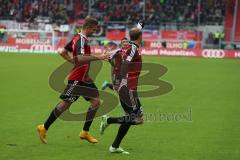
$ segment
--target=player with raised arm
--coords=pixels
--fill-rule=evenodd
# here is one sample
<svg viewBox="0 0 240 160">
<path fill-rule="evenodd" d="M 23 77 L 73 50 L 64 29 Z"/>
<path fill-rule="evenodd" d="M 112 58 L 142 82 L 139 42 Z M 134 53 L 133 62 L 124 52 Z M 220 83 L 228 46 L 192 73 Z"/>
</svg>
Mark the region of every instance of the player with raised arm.
<svg viewBox="0 0 240 160">
<path fill-rule="evenodd" d="M 138 49 L 142 42 L 142 33 L 141 28 L 136 27 L 131 29 L 129 33 L 130 37 L 130 46 L 124 54 L 123 52 L 123 60 L 121 66 L 121 70 L 120 85 L 118 89 L 118 92 L 121 104 L 126 114 L 125 116 L 119 117 L 110 117 L 106 116 L 106 115 L 102 117 L 102 121 L 100 127 L 100 131 L 102 135 L 105 129 L 111 124 L 121 124 L 116 137 L 109 149 L 110 153 L 118 153 L 129 154 L 129 152 L 123 150 L 120 146 L 121 141 L 127 133 L 131 125 L 137 125 L 143 123 L 143 114 L 141 104 L 137 92 L 138 79 L 141 71 L 142 61 L 141 55 Z"/>
<path fill-rule="evenodd" d="M 103 82 L 102 86 L 102 90 L 105 90 L 107 88 L 114 90 L 114 85 L 116 89 L 116 87 L 119 86 L 120 80 L 119 82 L 120 69 L 119 69 L 121 64 L 122 58 L 121 54 L 127 50 L 129 46 L 129 40 L 125 37 L 121 39 L 121 42 L 118 49 L 116 43 L 112 42 L 109 42 L 106 47 L 106 50 L 109 51 L 111 50 L 112 54 L 115 54 L 109 60 L 112 66 L 112 83 L 111 83 L 106 80 Z M 138 27 L 141 31 L 144 27 L 144 23 L 143 21 L 139 21 L 137 25 L 137 29 Z"/>
<path fill-rule="evenodd" d="M 88 73 L 91 61 L 108 59 L 109 55 L 107 54 L 95 55 L 91 54 L 90 47 L 88 44 L 88 37 L 92 35 L 96 31 L 98 24 L 97 20 L 91 17 L 86 17 L 83 26 L 82 31 L 76 35 L 74 37 L 63 49 L 59 51 L 59 54 L 66 60 L 73 63 L 74 67 L 68 77 L 68 84 L 64 91 L 60 97 L 61 100 L 52 111 L 47 119 L 44 124 L 38 125 L 37 128 L 41 142 L 45 144 L 47 143 L 46 136 L 49 128 L 60 115 L 70 107 L 72 103 L 78 99 L 80 95 L 84 97 L 84 99 L 90 102 L 90 105 L 86 116 L 86 120 L 82 131 L 79 135 L 81 139 L 84 139 L 91 143 L 96 143 L 99 141 L 90 135 L 89 130 L 98 108 L 100 104 L 99 94 L 96 86 L 91 78 Z M 72 52 L 72 56 L 68 54 Z M 84 91 L 84 95 L 82 94 Z"/>
</svg>

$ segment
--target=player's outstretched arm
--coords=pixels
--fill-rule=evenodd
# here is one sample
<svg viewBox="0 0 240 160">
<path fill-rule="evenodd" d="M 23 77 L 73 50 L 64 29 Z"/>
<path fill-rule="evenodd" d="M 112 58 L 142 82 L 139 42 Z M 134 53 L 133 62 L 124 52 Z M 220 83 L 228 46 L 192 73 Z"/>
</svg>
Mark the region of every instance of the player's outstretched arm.
<svg viewBox="0 0 240 160">
<path fill-rule="evenodd" d="M 60 49 L 59 49 L 57 53 L 64 59 L 71 63 L 73 63 L 73 58 L 70 56 L 68 51 L 64 48 Z"/>
<path fill-rule="evenodd" d="M 118 56 L 122 54 L 121 49 L 119 48 L 116 49 L 111 51 L 109 51 L 110 55 L 108 61 L 111 65 L 111 66 L 115 66 L 114 59 Z"/>
<path fill-rule="evenodd" d="M 101 60 L 105 60 L 109 59 L 110 53 L 102 53 L 104 54 L 100 54 L 88 55 L 89 56 L 85 55 L 78 55 L 77 58 L 79 64 L 80 64 L 92 61 Z"/>
</svg>

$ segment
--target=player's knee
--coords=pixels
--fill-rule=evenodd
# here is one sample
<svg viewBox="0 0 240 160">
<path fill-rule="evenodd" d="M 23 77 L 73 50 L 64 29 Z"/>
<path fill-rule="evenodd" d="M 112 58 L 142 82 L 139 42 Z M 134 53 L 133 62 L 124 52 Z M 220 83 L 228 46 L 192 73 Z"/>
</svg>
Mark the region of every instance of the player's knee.
<svg viewBox="0 0 240 160">
<path fill-rule="evenodd" d="M 143 123 L 143 121 L 135 121 L 134 120 L 133 125 L 142 125 Z"/>
<path fill-rule="evenodd" d="M 141 115 L 137 117 L 136 116 L 135 123 L 136 125 L 140 125 L 144 123 L 144 119 L 142 115 Z"/>
<path fill-rule="evenodd" d="M 72 102 L 65 101 L 61 101 L 57 106 L 57 107 L 59 111 L 63 112 L 69 108 L 71 106 Z"/>
<path fill-rule="evenodd" d="M 142 119 L 140 120 L 138 120 L 136 124 L 139 125 L 143 124 L 144 122 L 144 120 Z"/>
</svg>

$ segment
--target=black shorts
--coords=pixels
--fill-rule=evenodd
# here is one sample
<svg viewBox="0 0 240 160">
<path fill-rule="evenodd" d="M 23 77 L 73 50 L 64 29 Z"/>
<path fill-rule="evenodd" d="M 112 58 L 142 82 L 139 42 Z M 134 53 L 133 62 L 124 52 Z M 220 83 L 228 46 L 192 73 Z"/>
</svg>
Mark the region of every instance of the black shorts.
<svg viewBox="0 0 240 160">
<path fill-rule="evenodd" d="M 77 100 L 80 96 L 83 96 L 84 99 L 88 101 L 93 98 L 95 98 L 99 97 L 99 94 L 98 89 L 94 83 L 95 82 L 86 82 L 74 80 L 70 80 L 69 79 L 68 84 L 64 91 L 60 96 L 60 99 L 65 100 L 63 101 L 73 102 Z"/>
<path fill-rule="evenodd" d="M 119 96 L 121 105 L 123 108 L 126 114 L 134 114 L 138 117 L 142 117 L 143 115 L 143 110 L 141 104 L 141 103 L 138 96 L 137 91 L 127 90 L 129 89 L 125 88 L 126 89 L 124 92 L 125 93 L 119 94 Z M 123 88 L 120 89 L 125 89 Z"/>
</svg>

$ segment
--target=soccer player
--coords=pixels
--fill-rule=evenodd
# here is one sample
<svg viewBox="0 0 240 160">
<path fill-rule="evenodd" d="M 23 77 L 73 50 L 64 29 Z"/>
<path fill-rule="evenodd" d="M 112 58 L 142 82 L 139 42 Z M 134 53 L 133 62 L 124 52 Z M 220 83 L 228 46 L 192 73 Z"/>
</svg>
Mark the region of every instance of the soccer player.
<svg viewBox="0 0 240 160">
<path fill-rule="evenodd" d="M 142 62 L 142 58 L 140 54 L 138 49 L 142 42 L 142 33 L 141 29 L 136 27 L 131 29 L 129 33 L 130 37 L 130 46 L 124 54 L 123 52 L 123 61 L 121 65 L 121 70 L 120 85 L 118 89 L 118 93 L 120 98 L 121 105 L 125 111 L 126 115 L 121 117 L 110 117 L 106 116 L 106 115 L 102 117 L 102 121 L 100 127 L 100 133 L 103 134 L 105 129 L 111 124 L 121 124 L 119 129 L 116 138 L 108 150 L 112 153 L 118 153 L 129 154 L 129 152 L 123 150 L 120 146 L 121 141 L 127 133 L 131 125 L 137 125 L 143 123 L 143 113 L 140 101 L 138 97 L 137 90 L 138 80 L 141 70 Z"/>
<path fill-rule="evenodd" d="M 109 63 L 110 62 L 113 68 L 112 73 L 112 83 L 111 83 L 106 80 L 103 82 L 102 86 L 102 90 L 105 90 L 107 88 L 114 90 L 114 86 L 116 90 L 119 86 L 120 81 L 119 80 L 120 71 L 119 69 L 121 65 L 122 58 L 121 53 L 126 51 L 127 50 L 129 46 L 129 42 L 127 38 L 125 36 L 122 40 L 121 38 L 120 49 L 122 50 L 117 49 L 117 45 L 113 42 L 108 43 L 106 47 L 106 51 L 113 50 L 111 51 L 113 55 L 114 56 L 110 57 Z M 137 28 L 141 30 L 144 28 L 144 21 L 140 20 L 142 21 L 139 21 L 136 27 Z"/>
<path fill-rule="evenodd" d="M 106 90 L 104 89 L 109 88 L 112 90 L 117 90 L 120 84 L 120 79 L 119 81 L 120 73 L 120 68 L 122 60 L 122 52 L 126 50 L 127 49 L 129 45 L 129 40 L 128 42 L 127 38 L 123 38 L 121 41 L 120 46 L 121 47 L 117 48 L 117 44 L 113 42 L 109 42 L 106 47 L 106 50 L 110 52 L 111 54 L 109 61 L 112 66 L 112 83 L 109 83 L 106 79 L 103 83 L 102 86 L 102 90 Z"/>
<path fill-rule="evenodd" d="M 91 54 L 90 47 L 88 44 L 88 37 L 92 35 L 97 29 L 98 24 L 97 20 L 91 17 L 86 17 L 83 26 L 82 31 L 79 33 L 65 46 L 63 50 L 59 51 L 59 54 L 66 60 L 73 63 L 74 67 L 68 77 L 68 84 L 64 91 L 60 96 L 61 100 L 52 111 L 47 119 L 44 124 L 38 125 L 37 129 L 39 134 L 40 139 L 45 145 L 47 142 L 46 137 L 48 129 L 59 116 L 70 107 L 72 103 L 76 101 L 81 94 L 87 101 L 91 102 L 86 116 L 86 120 L 82 131 L 79 135 L 81 139 L 84 139 L 91 143 L 96 143 L 99 141 L 89 134 L 89 130 L 98 108 L 100 104 L 99 94 L 96 86 L 91 78 L 88 73 L 90 65 L 90 61 L 101 60 L 108 59 L 109 55 L 107 54 L 95 55 Z M 72 52 L 72 57 L 73 58 L 67 53 Z"/>
</svg>

